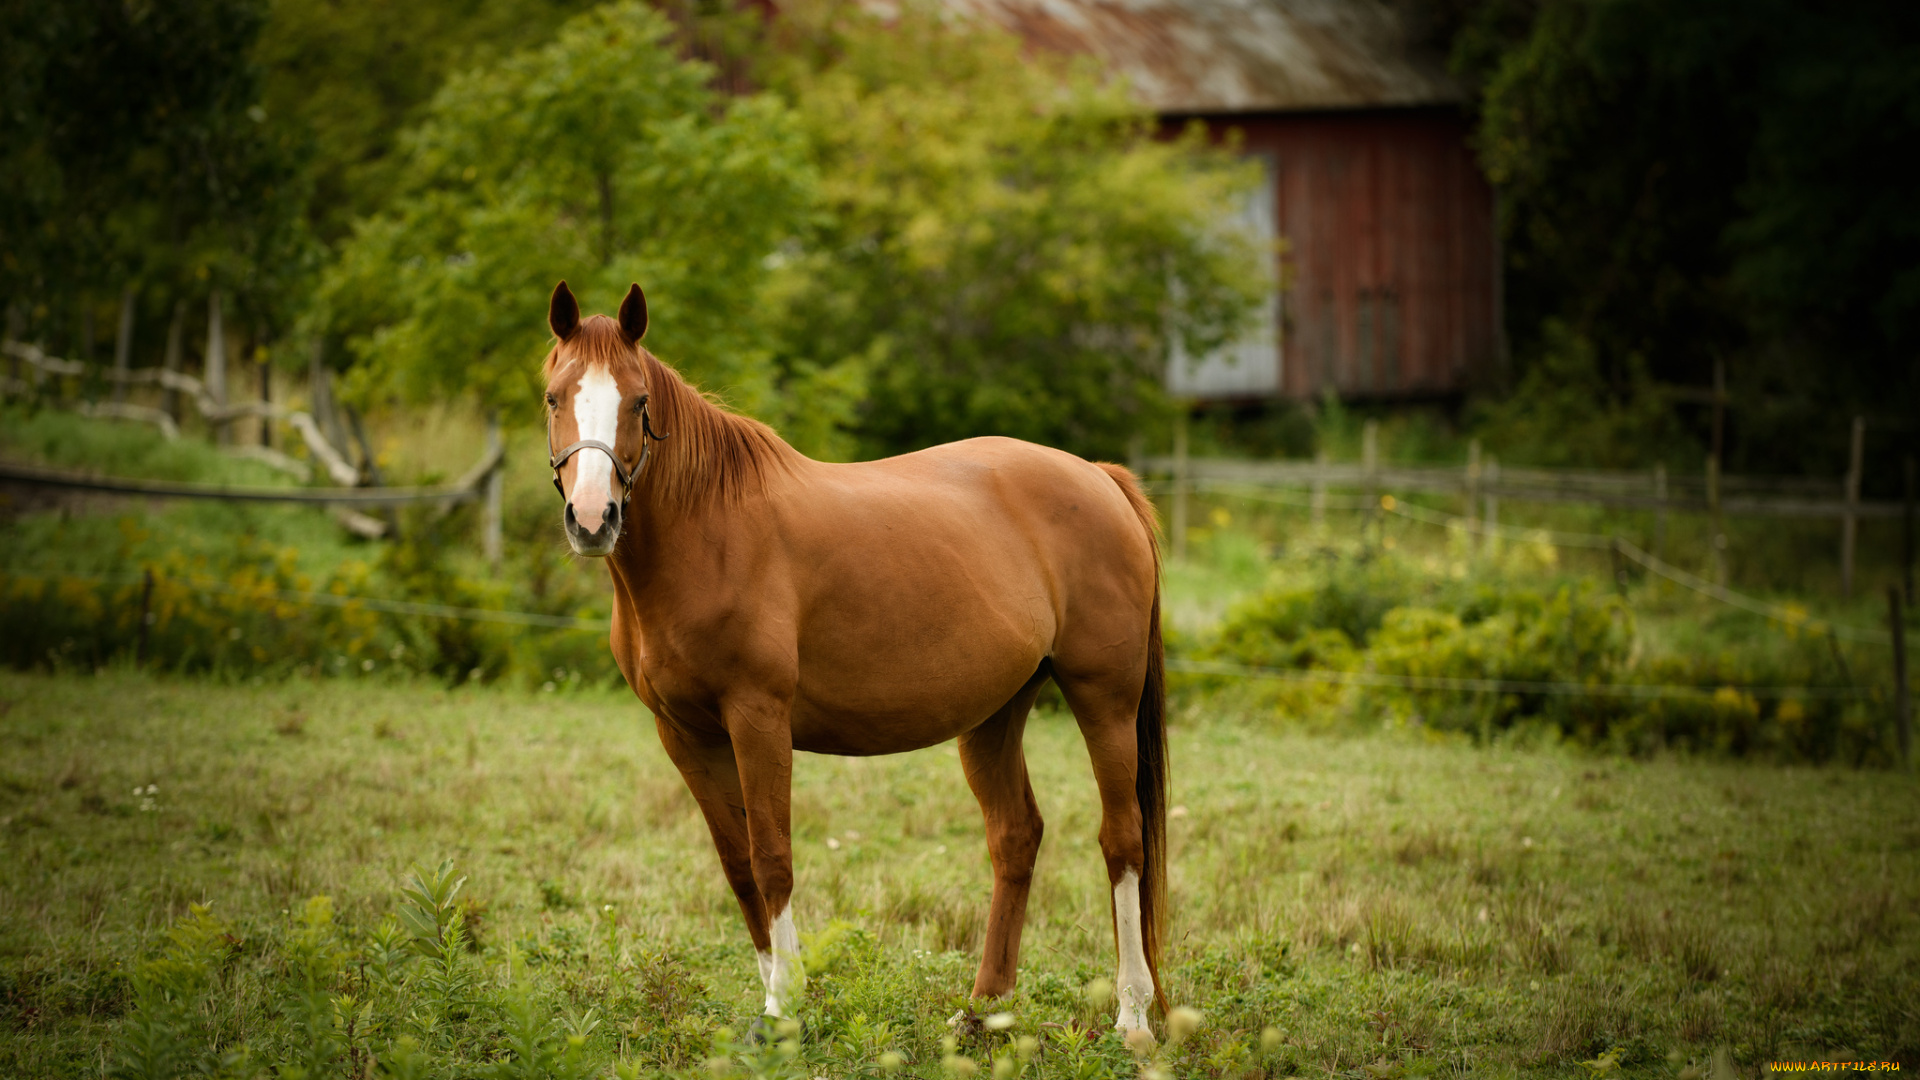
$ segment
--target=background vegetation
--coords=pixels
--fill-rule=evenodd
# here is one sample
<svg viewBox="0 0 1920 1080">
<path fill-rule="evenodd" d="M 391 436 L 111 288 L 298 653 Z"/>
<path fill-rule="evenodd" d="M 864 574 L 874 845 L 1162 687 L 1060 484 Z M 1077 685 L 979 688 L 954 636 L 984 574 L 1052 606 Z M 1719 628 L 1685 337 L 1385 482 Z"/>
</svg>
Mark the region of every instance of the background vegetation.
<svg viewBox="0 0 1920 1080">
<path fill-rule="evenodd" d="M 1920 408 L 1920 368 L 1911 361 L 1920 331 L 1920 218 L 1897 178 L 1915 168 L 1920 124 L 1920 14 L 1910 4 L 1867 0 L 1818 5 L 1779 0 L 1669 4 L 1648 0 L 1434 0 L 1429 30 L 1474 88 L 1480 157 L 1502 198 L 1508 327 L 1520 365 L 1581 360 L 1606 384 L 1605 400 L 1647 420 L 1675 412 L 1696 444 L 1707 440 L 1706 410 L 1649 397 L 1648 382 L 1708 387 L 1715 360 L 1725 363 L 1734 400 L 1725 461 L 1734 471 L 1836 475 L 1846 468 L 1847 415 L 1867 414 L 1874 447 L 1911 449 Z M 1870 484 L 1897 492 L 1899 472 L 1885 469 Z M 1671 448 L 1649 439 L 1635 465 Z"/>
<path fill-rule="evenodd" d="M 1089 788 L 1067 717 L 1043 707 L 1029 749 L 1051 827 L 1019 991 L 991 1026 L 964 1003 L 989 882 L 970 800 L 945 749 L 879 761 L 804 760 L 794 802 L 809 983 L 805 1040 L 746 1045 L 754 969 L 698 820 L 593 631 L 488 621 L 475 610 L 597 623 L 610 598 L 560 543 L 532 406 L 545 292 L 564 275 L 598 308 L 637 278 L 651 294 L 658 352 L 813 455 L 852 459 L 995 431 L 1111 458 L 1165 444 L 1174 410 L 1158 381 L 1170 339 L 1197 353 L 1231 334 L 1265 290 L 1260 255 L 1218 227 L 1251 180 L 1226 149 L 1166 138 L 1090 70 L 1023 58 L 1015 43 L 907 7 L 884 27 L 853 5 L 809 0 L 768 19 L 726 4 L 479 0 L 0 4 L 0 293 L 9 334 L 97 362 L 125 295 L 134 301 L 133 365 L 158 364 L 168 337 L 197 343 L 210 290 L 228 295 L 237 386 L 328 364 L 366 422 L 368 460 L 389 482 L 441 482 L 478 457 L 489 413 L 506 426 L 505 556 L 483 560 L 472 509 L 393 515 L 388 540 L 350 540 L 324 511 L 0 491 L 0 660 L 0 737 L 0 1072 L 23 1075 L 442 1076 L 766 1075 L 1237 1076 L 1624 1075 L 1718 1080 L 1787 1057 L 1916 1059 L 1920 806 L 1893 762 L 1886 649 L 1807 636 L 1535 541 L 1477 548 L 1417 523 L 1196 498 L 1188 559 L 1166 568 L 1177 721 L 1174 999 L 1203 1009 L 1199 1030 L 1142 1064 L 1101 1029 L 1108 947 Z M 1429 0 L 1415 20 L 1470 84 L 1478 150 L 1502 198 L 1513 379 L 1468 402 L 1385 417 L 1387 459 L 1461 462 L 1469 437 L 1513 463 L 1697 468 L 1708 447 L 1698 389 L 1718 359 L 1731 371 L 1730 469 L 1837 476 L 1848 416 L 1869 415 L 1868 494 L 1891 494 L 1916 399 L 1915 26 L 1908 6 Z M 203 441 L 79 418 L 29 394 L 0 409 L 0 452 L 10 459 L 199 482 L 293 483 Z M 1733 583 L 1841 623 L 1879 625 L 1881 598 L 1838 595 L 1830 524 L 1731 525 Z M 1363 412 L 1334 400 L 1197 419 L 1195 452 L 1358 457 Z M 1685 688 L 1661 699 L 1414 689 L 1393 675 Z M 1646 515 L 1508 506 L 1505 522 L 1648 537 Z M 1700 567 L 1706 523 L 1675 516 L 1669 556 Z M 1862 580 L 1895 563 L 1890 532 L 1867 529 Z M 1202 664 L 1249 665 L 1294 678 L 1225 678 Z"/>
</svg>

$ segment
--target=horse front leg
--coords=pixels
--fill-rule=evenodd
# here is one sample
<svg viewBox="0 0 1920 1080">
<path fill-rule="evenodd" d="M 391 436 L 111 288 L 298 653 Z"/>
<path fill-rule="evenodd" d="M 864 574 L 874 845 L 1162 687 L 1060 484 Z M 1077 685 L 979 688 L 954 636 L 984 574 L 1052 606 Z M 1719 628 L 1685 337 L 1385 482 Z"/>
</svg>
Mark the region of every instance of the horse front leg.
<svg viewBox="0 0 1920 1080">
<path fill-rule="evenodd" d="M 725 875 L 737 899 L 758 959 L 759 973 L 773 1013 L 772 962 L 775 952 L 771 918 L 754 872 L 747 805 L 733 744 L 700 745 L 684 738 L 664 724 L 659 724 L 662 744 L 679 771 L 705 818 Z"/>
<path fill-rule="evenodd" d="M 724 707 L 723 716 L 731 738 L 743 798 L 751 875 L 768 920 L 769 943 L 756 942 L 766 990 L 765 1013 L 775 1017 L 788 1018 L 801 990 L 798 937 L 790 908 L 794 877 L 790 825 L 792 765 L 792 737 L 789 705 L 783 701 L 757 700 Z"/>
</svg>

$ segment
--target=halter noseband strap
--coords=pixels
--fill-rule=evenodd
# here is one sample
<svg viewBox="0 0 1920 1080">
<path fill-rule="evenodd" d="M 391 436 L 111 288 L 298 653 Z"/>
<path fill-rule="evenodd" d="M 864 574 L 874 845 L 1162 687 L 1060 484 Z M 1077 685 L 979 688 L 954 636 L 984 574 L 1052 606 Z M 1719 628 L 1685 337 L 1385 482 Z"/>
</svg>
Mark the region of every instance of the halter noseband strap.
<svg viewBox="0 0 1920 1080">
<path fill-rule="evenodd" d="M 548 426 L 549 462 L 555 487 L 564 499 L 566 495 L 558 472 L 564 463 L 582 449 L 593 449 L 601 451 L 609 457 L 622 487 L 621 505 L 623 510 L 629 503 L 633 486 L 650 457 L 651 442 L 667 439 L 671 434 L 659 434 L 652 429 L 648 409 L 649 395 L 642 395 L 639 404 L 642 434 L 642 454 L 631 470 L 627 468 L 614 447 L 597 440 L 585 439 L 576 441 L 557 453 L 552 450 L 552 418 L 550 414 Z"/>
</svg>

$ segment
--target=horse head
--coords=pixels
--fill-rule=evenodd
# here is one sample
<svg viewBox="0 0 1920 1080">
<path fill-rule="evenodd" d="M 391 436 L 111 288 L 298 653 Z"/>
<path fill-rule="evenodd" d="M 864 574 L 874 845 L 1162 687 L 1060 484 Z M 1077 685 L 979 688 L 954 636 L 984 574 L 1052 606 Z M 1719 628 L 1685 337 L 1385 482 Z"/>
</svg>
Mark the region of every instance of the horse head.
<svg viewBox="0 0 1920 1080">
<path fill-rule="evenodd" d="M 650 441 L 661 437 L 653 432 L 648 416 L 649 384 L 645 350 L 639 345 L 648 324 L 646 301 L 638 284 L 632 285 L 615 318 L 599 315 L 581 319 L 578 303 L 564 280 L 552 293 L 548 321 L 556 342 L 545 362 L 549 449 L 555 484 L 564 499 L 564 523 L 570 545 L 580 556 L 610 555 L 620 538 L 627 501 L 647 457 Z"/>
</svg>

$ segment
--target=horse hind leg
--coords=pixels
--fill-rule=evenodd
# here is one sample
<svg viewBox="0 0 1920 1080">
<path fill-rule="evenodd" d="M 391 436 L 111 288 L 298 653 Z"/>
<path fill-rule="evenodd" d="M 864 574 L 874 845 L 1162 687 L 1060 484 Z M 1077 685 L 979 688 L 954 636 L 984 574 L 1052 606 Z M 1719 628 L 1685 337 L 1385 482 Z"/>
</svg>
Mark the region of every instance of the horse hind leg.
<svg viewBox="0 0 1920 1080">
<path fill-rule="evenodd" d="M 1141 684 L 1127 677 L 1075 677 L 1057 672 L 1061 688 L 1077 720 L 1089 752 L 1102 807 L 1099 839 L 1110 883 L 1117 958 L 1116 990 L 1118 1005 L 1115 1027 L 1123 1031 L 1149 1031 L 1148 1009 L 1157 997 L 1156 975 L 1148 957 L 1146 920 L 1150 915 L 1143 903 L 1142 880 L 1147 871 L 1142 812 L 1136 792 L 1139 753 L 1136 726 Z"/>
<path fill-rule="evenodd" d="M 1000 997 L 1011 992 L 1016 983 L 1019 950 L 1034 867 L 1045 826 L 1034 796 L 1024 758 L 1023 737 L 1027 716 L 1047 676 L 1043 668 L 985 723 L 959 737 L 958 747 L 967 780 L 981 808 L 995 878 L 981 961 L 972 995 L 978 998 Z"/>
</svg>

